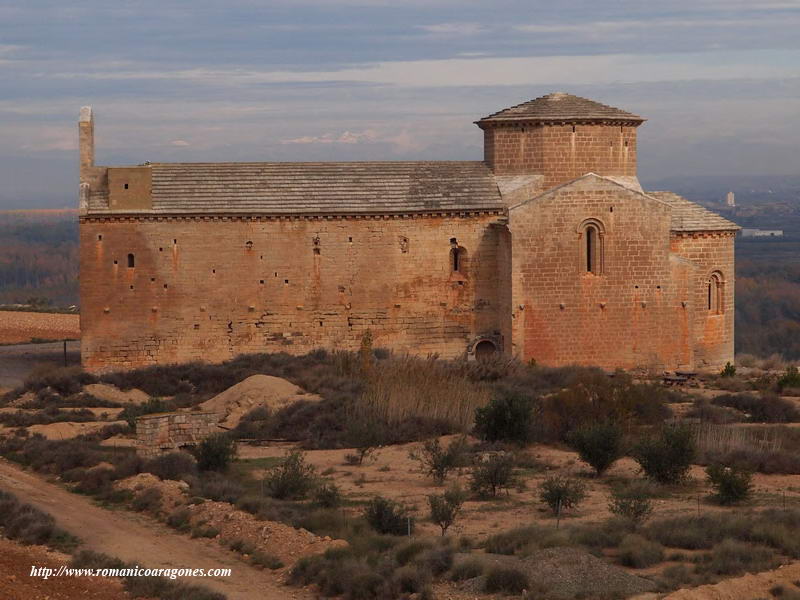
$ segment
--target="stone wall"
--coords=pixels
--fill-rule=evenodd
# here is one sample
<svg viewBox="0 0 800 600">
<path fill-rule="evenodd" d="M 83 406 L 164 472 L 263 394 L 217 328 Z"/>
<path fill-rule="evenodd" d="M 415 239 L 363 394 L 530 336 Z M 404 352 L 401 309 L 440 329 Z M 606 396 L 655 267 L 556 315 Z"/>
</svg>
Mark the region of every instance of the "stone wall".
<svg viewBox="0 0 800 600">
<path fill-rule="evenodd" d="M 589 173 L 610 176 L 635 177 L 637 172 L 636 127 L 631 125 L 577 124 L 552 125 L 532 124 L 523 126 L 491 126 L 484 129 L 484 159 L 496 175 L 539 174 L 545 176 L 541 187 L 548 189 Z"/>
<path fill-rule="evenodd" d="M 513 306 L 513 352 L 524 360 L 534 359 L 542 364 L 555 365 L 579 364 L 606 367 L 666 369 L 691 366 L 692 352 L 690 306 L 684 303 L 686 268 L 675 264 L 670 255 L 670 207 L 665 203 L 593 176 L 588 176 L 510 210 L 514 291 Z M 587 272 L 585 242 L 582 224 L 591 219 L 602 231 L 602 269 L 597 273 Z"/>
<path fill-rule="evenodd" d="M 217 424 L 219 417 L 217 413 L 184 412 L 145 415 L 136 419 L 136 448 L 139 455 L 148 458 L 184 447 L 197 445 L 210 435 L 219 431 Z"/>
<path fill-rule="evenodd" d="M 505 292 L 510 289 L 509 270 L 497 270 L 504 226 L 498 224 L 501 215 L 488 213 L 460 214 L 346 218 L 331 217 L 303 218 L 234 217 L 84 216 L 81 221 L 81 316 L 83 365 L 92 372 L 195 360 L 222 361 L 242 353 L 271 352 L 304 353 L 320 347 L 356 350 L 366 329 L 373 332 L 374 346 L 419 354 L 436 353 L 449 358 L 463 356 L 482 335 L 501 341 L 509 307 L 500 305 Z M 452 272 L 452 250 L 458 245 L 461 270 Z M 128 253 L 133 255 L 135 267 L 128 268 Z"/>
</svg>

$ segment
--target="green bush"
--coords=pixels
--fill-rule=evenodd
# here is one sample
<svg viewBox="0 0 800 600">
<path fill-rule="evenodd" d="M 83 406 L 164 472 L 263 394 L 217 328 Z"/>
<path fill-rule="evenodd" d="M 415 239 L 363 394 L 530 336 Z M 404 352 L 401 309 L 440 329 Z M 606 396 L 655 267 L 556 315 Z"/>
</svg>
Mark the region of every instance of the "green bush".
<svg viewBox="0 0 800 600">
<path fill-rule="evenodd" d="M 644 437 L 637 442 L 633 448 L 632 455 L 642 468 L 646 476 L 661 483 L 670 484 L 679 483 L 685 479 L 696 453 L 695 444 L 692 430 L 685 426 L 678 425 L 664 427 L 657 435 Z"/>
<path fill-rule="evenodd" d="M 717 502 L 724 505 L 729 505 L 738 503 L 748 499 L 752 491 L 752 474 L 748 471 L 733 467 L 724 466 L 720 464 L 711 464 L 706 469 L 707 479 L 715 491 L 714 497 Z"/>
<path fill-rule="evenodd" d="M 22 503 L 12 494 L 0 490 L 0 524 L 4 537 L 18 542 L 24 545 L 46 545 L 54 549 L 64 552 L 70 552 L 81 543 L 78 539 L 57 527 L 54 520 L 50 515 L 39 510 L 31 505 Z"/>
<path fill-rule="evenodd" d="M 218 433 L 205 438 L 200 444 L 197 449 L 197 463 L 200 470 L 205 471 L 225 471 L 233 460 L 235 460 L 237 453 L 237 448 L 235 439 L 226 433 Z"/>
<path fill-rule="evenodd" d="M 748 422 L 765 423 L 790 423 L 800 420 L 800 412 L 793 402 L 782 398 L 776 394 L 767 392 L 759 397 L 749 393 L 737 394 L 724 394 L 711 399 L 714 405 L 731 408 L 746 414 Z"/>
<path fill-rule="evenodd" d="M 196 538 L 215 538 L 221 533 L 218 529 L 214 527 L 205 525 L 202 525 L 192 528 L 191 533 L 191 537 Z"/>
<path fill-rule="evenodd" d="M 698 564 L 697 568 L 698 572 L 708 572 L 718 575 L 737 575 L 748 572 L 754 573 L 769 570 L 777 566 L 779 562 L 774 552 L 770 549 L 763 546 L 751 544 L 731 539 L 725 539 L 714 547 L 709 561 Z"/>
<path fill-rule="evenodd" d="M 611 465 L 624 455 L 623 438 L 623 432 L 620 426 L 615 422 L 606 420 L 602 422 L 585 424 L 574 430 L 568 436 L 568 444 L 579 453 L 580 458 L 594 468 L 598 475 L 602 475 Z"/>
<path fill-rule="evenodd" d="M 381 534 L 402 535 L 406 535 L 414 531 L 414 518 L 409 516 L 407 508 L 394 501 L 380 496 L 375 496 L 367 506 L 364 512 L 365 519 L 372 529 Z"/>
<path fill-rule="evenodd" d="M 539 486 L 539 497 L 552 511 L 555 515 L 559 515 L 563 511 L 576 507 L 586 498 L 586 487 L 584 483 L 559 476 L 550 476 Z"/>
<path fill-rule="evenodd" d="M 306 462 L 304 453 L 295 451 L 287 454 L 282 464 L 270 470 L 264 480 L 264 486 L 270 496 L 277 499 L 304 499 L 313 488 L 316 478 L 316 468 Z"/>
<path fill-rule="evenodd" d="M 534 438 L 534 404 L 531 399 L 520 394 L 511 393 L 496 396 L 484 407 L 476 409 L 474 434 L 481 439 L 490 442 L 502 441 L 516 443 L 524 445 L 532 442 Z"/>
<path fill-rule="evenodd" d="M 453 486 L 442 495 L 429 495 L 428 498 L 430 510 L 430 517 L 432 522 L 438 525 L 441 529 L 442 536 L 444 536 L 447 530 L 455 521 L 466 498 L 466 496 L 459 486 Z"/>
<path fill-rule="evenodd" d="M 515 469 L 516 461 L 512 454 L 504 452 L 490 454 L 485 460 L 480 460 L 473 465 L 470 484 L 471 490 L 481 496 L 495 497 L 502 489 L 507 489 L 516 483 Z"/>
<path fill-rule="evenodd" d="M 800 370 L 795 366 L 789 366 L 783 375 L 778 379 L 777 384 L 778 387 L 781 391 L 785 388 L 800 388 Z"/>
<path fill-rule="evenodd" d="M 190 522 L 189 522 L 191 514 L 187 508 L 179 508 L 175 510 L 168 516 L 166 521 L 167 525 L 182 532 L 186 532 L 190 530 Z"/>
<path fill-rule="evenodd" d="M 484 590 L 488 593 L 496 593 L 500 592 L 510 594 L 520 594 L 528 588 L 528 578 L 521 570 L 514 568 L 497 566 L 490 569 L 486 577 Z"/>
<path fill-rule="evenodd" d="M 482 575 L 484 571 L 484 565 L 480 560 L 474 559 L 467 559 L 458 563 L 453 567 L 449 578 L 453 581 L 461 581 L 478 577 Z"/>
<path fill-rule="evenodd" d="M 249 556 L 252 564 L 274 570 L 282 568 L 284 564 L 279 558 L 272 554 L 258 550 L 256 550 Z"/>
<path fill-rule="evenodd" d="M 341 492 L 338 486 L 333 483 L 326 483 L 319 486 L 314 490 L 313 497 L 313 504 L 321 508 L 337 508 L 341 505 L 343 500 Z"/>
<path fill-rule="evenodd" d="M 635 481 L 627 486 L 615 488 L 612 492 L 609 508 L 610 512 L 630 522 L 634 527 L 638 527 L 648 519 L 652 513 L 653 509 L 650 490 L 647 482 L 641 481 Z"/>
<path fill-rule="evenodd" d="M 466 438 L 462 436 L 451 441 L 445 449 L 437 438 L 425 441 L 420 449 L 412 450 L 409 454 L 410 459 L 420 462 L 425 474 L 431 477 L 438 484 L 442 484 L 450 472 L 455 469 L 464 466 L 467 448 Z"/>
<path fill-rule="evenodd" d="M 155 457 L 146 462 L 143 467 L 144 472 L 152 473 L 163 480 L 180 480 L 187 476 L 196 474 L 197 470 L 197 464 L 194 458 L 190 454 L 180 451 L 173 451 Z"/>
<path fill-rule="evenodd" d="M 143 490 L 134 497 L 131 503 L 133 509 L 140 512 L 148 512 L 154 514 L 159 512 L 161 508 L 162 493 L 159 489 L 152 487 Z"/>
<path fill-rule="evenodd" d="M 619 547 L 619 560 L 623 565 L 635 568 L 645 568 L 663 561 L 664 552 L 663 548 L 660 544 L 648 540 L 640 535 L 630 534 L 623 539 Z"/>
</svg>

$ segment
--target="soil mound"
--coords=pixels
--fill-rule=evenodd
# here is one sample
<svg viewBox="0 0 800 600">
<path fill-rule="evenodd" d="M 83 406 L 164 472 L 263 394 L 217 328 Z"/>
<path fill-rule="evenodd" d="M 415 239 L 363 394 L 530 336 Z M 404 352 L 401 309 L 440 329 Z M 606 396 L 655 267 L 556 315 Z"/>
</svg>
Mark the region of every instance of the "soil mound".
<svg viewBox="0 0 800 600">
<path fill-rule="evenodd" d="M 550 591 L 554 596 L 575 597 L 591 589 L 603 597 L 626 597 L 655 590 L 657 586 L 653 581 L 632 574 L 578 548 L 560 547 L 541 550 L 523 559 L 510 556 L 487 554 L 479 557 L 489 566 L 515 567 L 526 573 L 530 582 Z M 482 589 L 484 576 L 465 582 L 464 586 L 477 591 Z M 462 559 L 466 557 L 474 558 L 478 555 L 459 555 Z"/>
<path fill-rule="evenodd" d="M 243 416 L 256 407 L 265 406 L 273 413 L 288 405 L 300 400 L 313 401 L 319 401 L 319 397 L 315 395 L 306 393 L 303 389 L 284 379 L 272 376 L 256 374 L 240 382 L 200 405 L 200 410 L 207 412 L 214 412 L 221 415 L 220 425 L 226 428 L 235 428 Z"/>
<path fill-rule="evenodd" d="M 125 421 L 94 421 L 90 422 L 62 422 L 40 425 L 32 425 L 26 429 L 32 434 L 38 433 L 51 440 L 59 440 L 70 439 L 82 435 L 93 433 L 111 425 L 128 425 Z"/>
<path fill-rule="evenodd" d="M 177 507 L 185 503 L 188 494 L 189 486 L 186 482 L 171 480 L 162 480 L 157 476 L 150 473 L 139 473 L 139 474 L 119 481 L 114 484 L 115 489 L 126 490 L 136 493 L 141 492 L 149 488 L 156 488 L 161 494 L 161 508 L 163 512 L 169 513 Z"/>
<path fill-rule="evenodd" d="M 304 529 L 296 529 L 283 523 L 259 520 L 251 514 L 234 508 L 229 503 L 207 501 L 191 507 L 193 525 L 201 523 L 219 530 L 221 539 L 241 539 L 252 543 L 260 550 L 278 556 L 287 567 L 291 565 L 303 556 L 321 553 L 332 547 L 346 546 L 347 542 L 326 537 L 320 537 Z"/>
<path fill-rule="evenodd" d="M 83 391 L 101 400 L 123 404 L 143 404 L 149 400 L 149 395 L 137 389 L 133 389 L 125 391 L 119 389 L 113 385 L 101 383 L 85 385 Z"/>
</svg>

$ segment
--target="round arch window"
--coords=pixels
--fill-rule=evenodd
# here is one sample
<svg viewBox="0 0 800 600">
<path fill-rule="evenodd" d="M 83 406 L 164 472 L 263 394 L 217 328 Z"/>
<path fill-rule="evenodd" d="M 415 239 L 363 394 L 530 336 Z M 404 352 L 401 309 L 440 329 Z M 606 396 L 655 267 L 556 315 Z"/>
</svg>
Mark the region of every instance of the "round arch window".
<svg viewBox="0 0 800 600">
<path fill-rule="evenodd" d="M 494 356 L 497 352 L 497 347 L 492 341 L 488 340 L 482 340 L 476 345 L 474 349 L 474 353 L 476 360 L 486 360 Z"/>
</svg>

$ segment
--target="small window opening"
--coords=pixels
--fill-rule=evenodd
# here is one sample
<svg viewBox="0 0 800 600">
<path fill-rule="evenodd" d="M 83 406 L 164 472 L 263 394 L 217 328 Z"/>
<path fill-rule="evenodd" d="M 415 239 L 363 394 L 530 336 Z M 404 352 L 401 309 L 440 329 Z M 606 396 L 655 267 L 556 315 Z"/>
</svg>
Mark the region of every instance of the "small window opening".
<svg viewBox="0 0 800 600">
<path fill-rule="evenodd" d="M 163 252 L 163 247 L 159 247 L 159 252 Z"/>
<path fill-rule="evenodd" d="M 245 243 L 246 249 L 251 250 L 253 246 L 253 242 L 252 241 L 248 241 Z"/>
<path fill-rule="evenodd" d="M 216 269 L 212 269 L 212 274 L 215 274 L 216 273 Z"/>
<path fill-rule="evenodd" d="M 626 141 L 628 140 L 624 141 L 624 146 L 627 147 L 628 147 L 628 141 Z"/>
<path fill-rule="evenodd" d="M 127 183 L 124 184 L 124 189 L 127 189 L 125 190 L 129 189 L 129 184 Z"/>
<path fill-rule="evenodd" d="M 163 288 L 166 289 L 168 288 L 168 284 L 164 283 L 166 284 L 163 284 Z"/>
<path fill-rule="evenodd" d="M 118 265 L 118 261 L 116 260 L 114 260 L 113 263 L 114 265 Z"/>
<path fill-rule="evenodd" d="M 128 268 L 134 268 L 135 266 L 135 258 L 134 254 L 130 253 L 127 256 L 127 264 Z"/>
<path fill-rule="evenodd" d="M 572 132 L 575 133 L 576 131 L 576 127 L 574 124 L 572 127 Z"/>
<path fill-rule="evenodd" d="M 352 237 L 348 237 L 348 242 L 352 243 L 353 242 L 353 238 Z"/>
<path fill-rule="evenodd" d="M 612 206 L 609 207 L 609 212 L 612 213 L 614 212 L 614 207 Z"/>
<path fill-rule="evenodd" d="M 263 279 L 259 281 L 259 282 L 262 286 L 265 282 Z"/>
<path fill-rule="evenodd" d="M 587 226 L 586 231 L 586 271 L 597 274 L 597 248 L 598 240 L 597 229 L 593 226 Z"/>
<path fill-rule="evenodd" d="M 173 245 L 177 245 L 177 239 L 173 239 Z"/>
<path fill-rule="evenodd" d="M 132 285 L 130 285 L 130 289 L 133 290 L 134 290 L 134 286 Z"/>
<path fill-rule="evenodd" d="M 713 314 L 721 314 L 724 310 L 724 282 L 721 273 L 715 271 L 710 277 L 706 284 L 707 306 L 709 312 Z"/>
<path fill-rule="evenodd" d="M 100 233 L 97 237 L 98 242 L 99 241 L 102 241 L 103 239 L 102 233 L 101 235 Z"/>
<path fill-rule="evenodd" d="M 464 263 L 463 265 L 464 252 L 463 248 L 456 247 L 451 249 L 451 266 L 452 272 L 456 273 L 460 273 L 463 271 Z"/>
<path fill-rule="evenodd" d="M 284 284 L 288 285 L 289 284 L 289 280 L 287 279 L 285 279 L 284 282 Z"/>
<path fill-rule="evenodd" d="M 316 255 L 320 255 L 321 251 L 319 247 L 315 247 L 313 250 L 314 254 Z"/>
<path fill-rule="evenodd" d="M 155 282 L 155 277 L 151 277 L 150 280 L 151 282 Z"/>
</svg>

